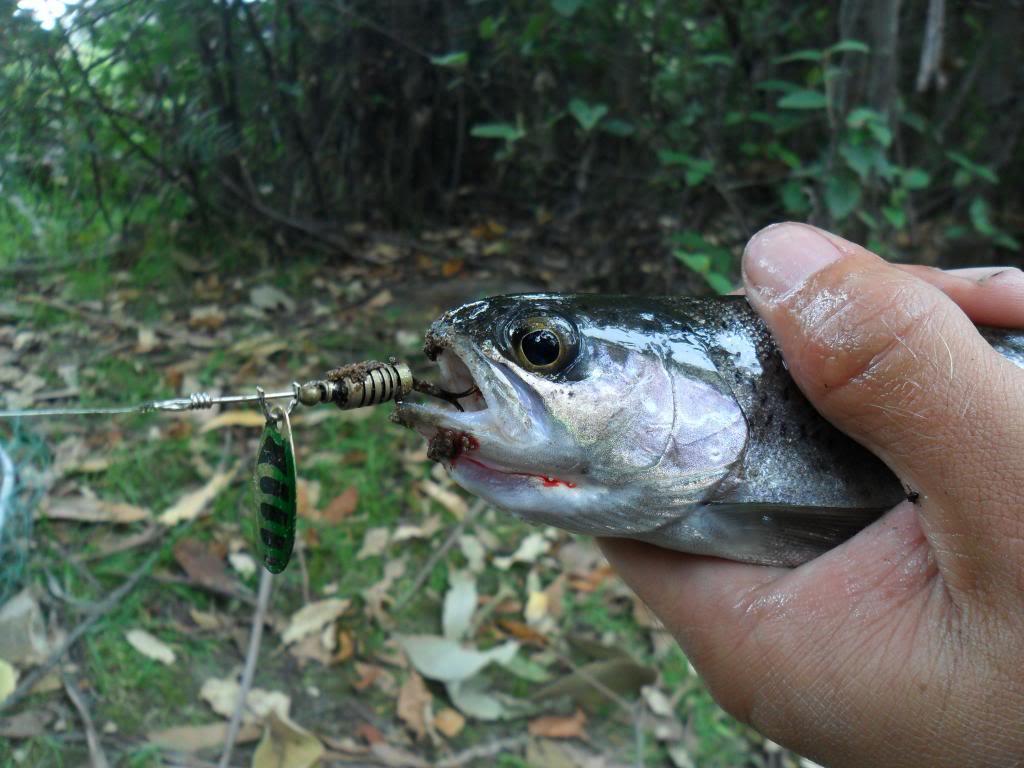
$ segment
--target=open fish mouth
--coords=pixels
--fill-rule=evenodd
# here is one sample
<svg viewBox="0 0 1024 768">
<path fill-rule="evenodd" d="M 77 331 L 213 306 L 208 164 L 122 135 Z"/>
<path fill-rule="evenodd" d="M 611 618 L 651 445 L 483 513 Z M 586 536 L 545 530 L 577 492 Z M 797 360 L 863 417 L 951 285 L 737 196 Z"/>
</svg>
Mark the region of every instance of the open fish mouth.
<svg viewBox="0 0 1024 768">
<path fill-rule="evenodd" d="M 523 465 L 523 458 L 547 439 L 546 422 L 541 399 L 497 352 L 447 340 L 431 345 L 430 354 L 438 365 L 439 390 L 461 396 L 421 402 L 400 402 L 393 417 L 397 422 L 417 431 L 429 441 L 428 457 L 444 464 L 461 484 L 463 476 L 491 485 L 516 486 L 539 480 L 543 484 L 572 484 L 529 471 Z"/>
</svg>

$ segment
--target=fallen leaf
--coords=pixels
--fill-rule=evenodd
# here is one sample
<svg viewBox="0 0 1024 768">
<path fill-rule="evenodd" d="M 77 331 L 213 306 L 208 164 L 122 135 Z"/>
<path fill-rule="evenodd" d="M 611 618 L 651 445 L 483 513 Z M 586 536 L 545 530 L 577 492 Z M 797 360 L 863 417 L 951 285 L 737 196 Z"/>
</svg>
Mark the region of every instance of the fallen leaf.
<svg viewBox="0 0 1024 768">
<path fill-rule="evenodd" d="M 518 649 L 518 643 L 510 641 L 485 651 L 479 651 L 444 637 L 429 635 L 405 635 L 398 638 L 399 643 L 405 651 L 414 667 L 427 678 L 444 682 L 456 682 L 470 678 L 492 662 L 502 663 L 515 655 Z"/>
<path fill-rule="evenodd" d="M 393 768 L 430 768 L 430 763 L 410 752 L 401 748 L 382 742 L 371 744 L 371 751 L 377 763 Z"/>
<path fill-rule="evenodd" d="M 309 768 L 319 762 L 325 751 L 323 744 L 313 734 L 276 712 L 272 712 L 268 715 L 263 737 L 256 749 L 252 759 L 252 768 Z"/>
<path fill-rule="evenodd" d="M 257 410 L 230 410 L 223 412 L 203 423 L 199 431 L 205 433 L 227 427 L 263 427 L 266 423 L 266 418 Z"/>
<path fill-rule="evenodd" d="M 511 556 L 494 558 L 493 563 L 500 570 L 508 570 L 514 563 L 523 563 L 532 564 L 550 549 L 550 542 L 545 537 L 543 533 L 533 532 L 524 538 L 517 549 Z"/>
<path fill-rule="evenodd" d="M 183 495 L 157 518 L 159 523 L 169 527 L 184 521 L 189 521 L 197 518 L 215 498 L 223 490 L 232 482 L 237 470 L 237 466 L 225 472 L 216 472 L 203 487 Z"/>
<path fill-rule="evenodd" d="M 448 738 L 454 738 L 461 732 L 465 724 L 465 718 L 457 711 L 449 707 L 446 707 L 438 712 L 433 721 L 434 727 L 441 733 Z"/>
<path fill-rule="evenodd" d="M 409 728 L 415 735 L 417 739 L 423 739 L 427 732 L 427 722 L 433 720 L 431 711 L 433 698 L 422 677 L 412 670 L 400 689 L 397 701 L 397 715 Z"/>
<path fill-rule="evenodd" d="M 333 499 L 321 513 L 321 519 L 326 523 L 336 525 L 341 523 L 352 514 L 357 508 L 359 496 L 357 487 L 353 485 L 348 487 L 340 494 Z"/>
<path fill-rule="evenodd" d="M 333 659 L 337 663 L 345 661 L 353 656 L 355 651 L 355 643 L 352 633 L 348 630 L 341 630 L 337 635 L 337 651 Z"/>
<path fill-rule="evenodd" d="M 296 488 L 296 502 L 297 514 L 304 519 L 318 519 L 320 515 L 316 508 L 318 504 L 321 490 L 321 484 L 317 481 L 313 481 L 302 478 L 298 478 Z"/>
<path fill-rule="evenodd" d="M 537 738 L 529 741 L 527 745 L 526 756 L 526 764 L 532 766 L 544 766 L 544 768 L 580 768 L 580 764 L 576 761 L 566 747 L 556 741 Z"/>
<path fill-rule="evenodd" d="M 577 709 L 572 716 L 544 716 L 531 720 L 528 725 L 529 735 L 547 738 L 558 738 L 562 739 L 575 738 L 586 738 L 584 727 L 587 717 L 581 709 Z"/>
<path fill-rule="evenodd" d="M 40 512 L 48 519 L 95 523 L 128 524 L 150 519 L 152 515 L 150 510 L 130 504 L 104 501 L 92 496 L 84 496 L 54 498 L 48 504 L 41 507 Z"/>
<path fill-rule="evenodd" d="M 398 527 L 390 538 L 390 543 L 396 543 L 408 540 L 429 538 L 435 534 L 441 527 L 441 520 L 439 515 L 433 515 L 420 525 L 405 524 Z"/>
<path fill-rule="evenodd" d="M 228 723 L 219 722 L 201 725 L 178 726 L 147 733 L 147 742 L 165 748 L 189 753 L 222 746 L 225 741 Z M 240 727 L 235 743 L 249 743 L 258 739 L 262 731 L 257 724 L 247 724 Z"/>
<path fill-rule="evenodd" d="M 214 630 L 218 631 L 226 629 L 230 626 L 230 622 L 226 620 L 222 615 L 211 612 L 205 612 L 194 608 L 189 609 L 190 616 L 197 626 L 201 629 L 210 631 Z"/>
<path fill-rule="evenodd" d="M 449 579 L 450 588 L 445 595 L 442 613 L 443 634 L 447 639 L 458 640 L 466 635 L 470 627 L 477 604 L 477 593 L 475 580 L 469 572 L 463 571 L 455 571 L 450 574 Z"/>
<path fill-rule="evenodd" d="M 291 698 L 282 692 L 251 688 L 246 699 L 246 705 L 243 711 L 243 722 L 256 722 L 263 719 L 272 711 L 286 717 L 290 708 Z M 216 713 L 229 719 L 233 714 L 239 697 L 240 687 L 238 680 L 211 678 L 205 681 L 200 690 L 200 697 L 207 702 Z"/>
<path fill-rule="evenodd" d="M 0 658 L 0 702 L 2 702 L 17 688 L 18 675 L 17 671 L 11 664 Z"/>
<path fill-rule="evenodd" d="M 0 609 L 0 657 L 11 664 L 25 665 L 38 663 L 44 660 L 50 653 L 51 645 L 46 633 L 46 627 L 40 607 L 30 590 L 26 588 L 7 601 Z"/>
<path fill-rule="evenodd" d="M 360 678 L 352 684 L 358 691 L 362 691 L 374 685 L 385 693 L 394 689 L 395 682 L 394 677 L 391 672 L 377 665 L 360 662 L 355 662 L 355 669 Z"/>
<path fill-rule="evenodd" d="M 388 592 L 396 580 L 404 574 L 406 567 L 405 559 L 394 559 L 386 561 L 383 578 L 377 583 L 362 591 L 361 595 L 366 607 L 366 611 L 381 625 L 388 623 L 388 617 L 384 610 L 385 603 L 394 602 Z"/>
<path fill-rule="evenodd" d="M 244 577 L 249 577 L 255 574 L 257 570 L 257 566 L 253 557 L 247 553 L 243 552 L 233 552 L 228 555 L 229 562 L 234 570 Z"/>
<path fill-rule="evenodd" d="M 289 314 L 294 313 L 296 306 L 294 300 L 280 289 L 270 285 L 261 285 L 251 289 L 249 295 L 250 303 L 258 309 L 271 312 L 277 312 L 282 311 Z"/>
<path fill-rule="evenodd" d="M 183 538 L 176 543 L 173 549 L 174 558 L 192 581 L 209 586 L 225 587 L 233 584 L 233 580 L 226 569 L 222 555 L 211 547 L 209 543 L 193 538 Z"/>
<path fill-rule="evenodd" d="M 356 560 L 361 560 L 369 557 L 382 555 L 385 551 L 390 540 L 390 533 L 388 529 L 384 527 L 374 527 L 366 531 L 360 551 L 357 553 Z"/>
<path fill-rule="evenodd" d="M 548 642 L 548 638 L 534 628 L 522 622 L 511 619 L 503 618 L 497 621 L 497 625 L 504 631 L 520 642 L 540 647 L 545 647 Z"/>
<path fill-rule="evenodd" d="M 351 602 L 349 599 L 330 598 L 308 604 L 293 614 L 286 629 L 282 635 L 282 641 L 286 644 L 292 643 L 308 635 L 319 631 L 326 625 L 341 616 L 348 608 Z"/>
<path fill-rule="evenodd" d="M 51 711 L 37 708 L 20 712 L 8 718 L 0 720 L 0 737 L 11 739 L 24 739 L 36 737 L 46 732 L 47 727 L 54 717 Z"/>
<path fill-rule="evenodd" d="M 369 723 L 361 721 L 356 727 L 356 734 L 370 745 L 384 743 L 385 740 L 383 734 L 376 727 Z"/>
<path fill-rule="evenodd" d="M 486 721 L 494 721 L 524 715 L 526 709 L 533 709 L 529 703 L 515 701 L 488 689 L 486 681 L 479 677 L 446 684 L 446 690 L 451 701 L 461 712 L 477 720 Z"/>
<path fill-rule="evenodd" d="M 484 560 L 486 555 L 486 551 L 478 538 L 470 534 L 465 534 L 459 537 L 459 546 L 462 553 L 466 559 L 468 568 L 471 572 L 480 574 L 484 569 Z"/>
<path fill-rule="evenodd" d="M 171 665 L 175 662 L 176 657 L 172 649 L 162 641 L 144 630 L 140 629 L 134 629 L 126 632 L 126 639 L 133 648 L 146 657 L 167 665 Z"/>
<path fill-rule="evenodd" d="M 153 329 L 145 326 L 140 325 L 137 329 L 137 342 L 134 351 L 137 354 L 146 354 L 153 351 L 158 345 L 158 339 L 157 335 Z"/>
<path fill-rule="evenodd" d="M 645 702 L 652 713 L 660 717 L 672 717 L 675 715 L 674 708 L 666 695 L 659 689 L 654 686 L 648 685 L 640 689 Z"/>
<path fill-rule="evenodd" d="M 546 700 L 563 696 L 568 696 L 585 707 L 597 706 L 606 700 L 606 694 L 595 687 L 595 681 L 603 687 L 621 695 L 635 694 L 644 686 L 653 683 L 657 676 L 655 671 L 628 658 L 622 657 L 591 662 L 558 680 L 537 690 L 531 697 L 535 700 Z"/>
<path fill-rule="evenodd" d="M 468 505 L 464 498 L 454 491 L 447 489 L 428 479 L 419 481 L 418 487 L 429 497 L 438 503 L 451 513 L 456 520 L 462 521 L 468 513 Z"/>
<path fill-rule="evenodd" d="M 195 307 L 190 310 L 188 325 L 194 329 L 210 331 L 214 331 L 223 326 L 226 320 L 226 315 L 220 308 L 214 305 Z"/>
</svg>

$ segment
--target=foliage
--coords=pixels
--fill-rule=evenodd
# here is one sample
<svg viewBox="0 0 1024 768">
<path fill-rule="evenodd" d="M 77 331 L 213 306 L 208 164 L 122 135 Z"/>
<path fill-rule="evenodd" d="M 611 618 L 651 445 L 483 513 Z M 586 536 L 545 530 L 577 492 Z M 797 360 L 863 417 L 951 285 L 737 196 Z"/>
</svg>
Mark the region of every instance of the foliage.
<svg viewBox="0 0 1024 768">
<path fill-rule="evenodd" d="M 1024 198 L 1015 180 L 1024 170 L 1020 142 L 1024 115 L 1019 40 L 1024 33 L 1024 10 L 1017 4 L 960 4 L 946 9 L 947 47 L 940 69 L 913 76 L 927 58 L 929 3 L 859 0 L 830 4 L 749 0 L 740 3 L 585 0 L 458 0 L 444 4 L 359 0 L 340 2 L 161 0 L 149 3 L 92 0 L 71 6 L 54 30 L 43 30 L 8 0 L 0 0 L 6 32 L 0 59 L 0 220 L 9 256 L 62 253 L 100 245 L 117 250 L 137 238 L 199 242 L 244 230 L 278 257 L 311 246 L 329 253 L 351 253 L 346 225 L 369 220 L 384 225 L 472 215 L 489 200 L 521 213 L 546 211 L 598 225 L 622 214 L 663 213 L 682 219 L 670 237 L 695 231 L 722 233 L 733 247 L 762 224 L 789 216 L 832 227 L 892 254 L 972 248 L 980 259 L 994 248 L 1017 249 Z"/>
</svg>

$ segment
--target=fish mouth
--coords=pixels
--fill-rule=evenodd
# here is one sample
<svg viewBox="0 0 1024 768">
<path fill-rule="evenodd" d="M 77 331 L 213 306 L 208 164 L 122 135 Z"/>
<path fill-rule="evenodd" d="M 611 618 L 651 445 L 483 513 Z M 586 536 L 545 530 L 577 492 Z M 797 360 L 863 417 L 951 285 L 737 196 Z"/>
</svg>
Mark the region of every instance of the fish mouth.
<svg viewBox="0 0 1024 768">
<path fill-rule="evenodd" d="M 428 457 L 445 464 L 452 472 L 467 459 L 467 472 L 522 477 L 530 475 L 517 466 L 517 457 L 527 455 L 530 449 L 546 439 L 543 405 L 539 397 L 512 369 L 495 350 L 482 350 L 457 338 L 452 339 L 431 335 L 428 354 L 438 365 L 439 384 L 443 390 L 462 394 L 449 401 L 412 402 L 404 401 L 397 404 L 394 420 L 418 432 L 429 441 Z"/>
</svg>

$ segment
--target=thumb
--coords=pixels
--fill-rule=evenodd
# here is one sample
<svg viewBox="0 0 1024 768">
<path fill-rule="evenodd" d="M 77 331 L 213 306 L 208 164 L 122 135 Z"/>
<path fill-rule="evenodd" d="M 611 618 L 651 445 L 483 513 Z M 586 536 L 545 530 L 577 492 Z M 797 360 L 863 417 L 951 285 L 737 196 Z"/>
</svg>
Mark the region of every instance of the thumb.
<svg viewBox="0 0 1024 768">
<path fill-rule="evenodd" d="M 786 223 L 770 227 L 753 237 L 744 254 L 743 271 L 748 298 L 770 327 L 801 390 L 825 417 L 881 457 L 904 482 L 920 494 L 920 522 L 944 575 L 951 577 L 951 586 L 971 587 L 987 564 L 998 570 L 1001 556 L 1022 554 L 1005 551 L 1005 546 L 1021 547 L 1024 520 L 1011 497 L 1024 481 L 1024 374 L 991 348 L 956 304 L 938 289 L 848 241 L 806 225 Z"/>
</svg>

